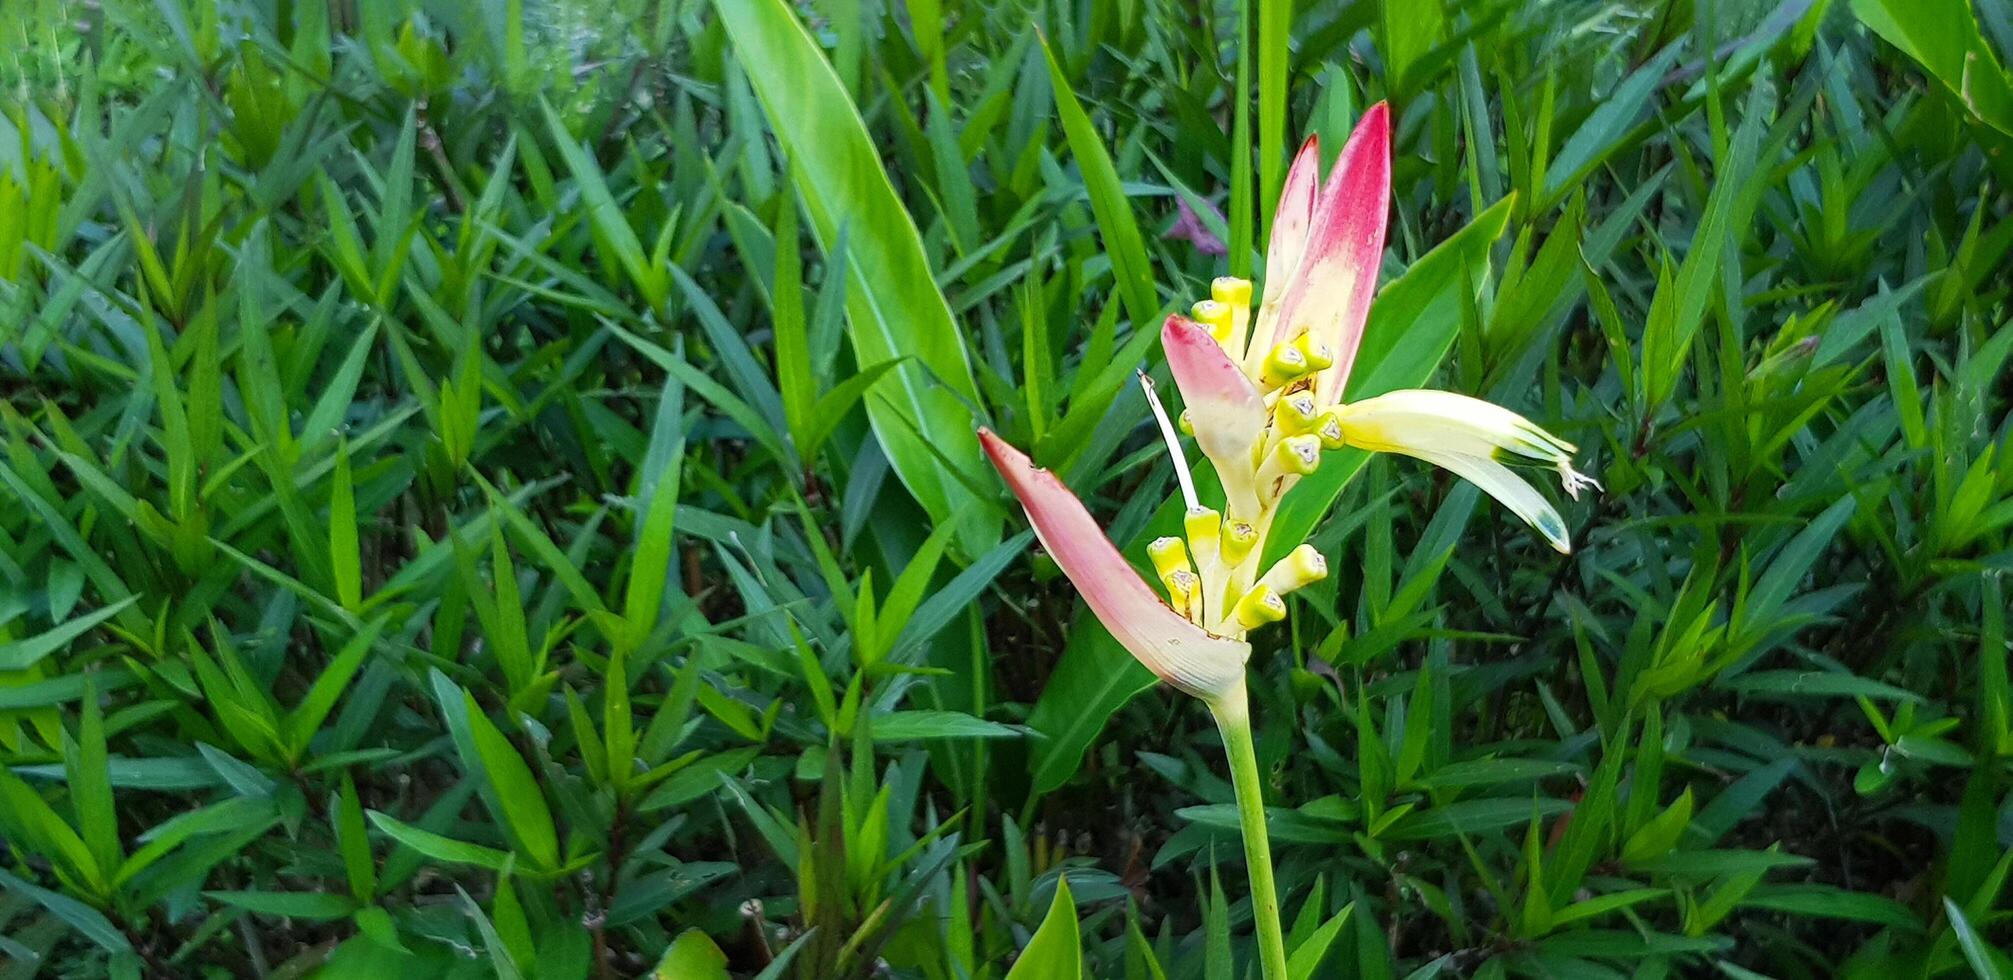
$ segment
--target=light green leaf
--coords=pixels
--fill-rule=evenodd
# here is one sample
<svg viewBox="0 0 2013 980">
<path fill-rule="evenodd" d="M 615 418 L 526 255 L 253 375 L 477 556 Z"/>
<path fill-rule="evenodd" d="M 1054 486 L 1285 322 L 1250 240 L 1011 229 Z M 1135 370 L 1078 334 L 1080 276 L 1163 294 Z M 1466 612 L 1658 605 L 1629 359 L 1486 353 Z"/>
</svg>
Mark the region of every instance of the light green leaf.
<svg viewBox="0 0 2013 980">
<path fill-rule="evenodd" d="M 114 616 L 139 599 L 136 595 L 128 597 L 80 617 L 64 622 L 45 632 L 19 640 L 0 643 L 0 671 L 16 671 L 25 670 L 66 646 L 75 639 Z"/>
<path fill-rule="evenodd" d="M 327 893 L 305 892 L 241 891 L 206 891 L 205 896 L 217 901 L 262 915 L 273 917 L 306 919 L 313 921 L 330 921 L 347 918 L 358 909 L 357 901 L 349 896 Z"/>
<path fill-rule="evenodd" d="M 791 175 L 814 236 L 828 254 L 843 237 L 846 249 L 848 330 L 857 364 L 872 365 L 909 357 L 874 384 L 867 405 L 871 425 L 904 485 L 936 523 L 960 522 L 959 540 L 968 553 L 978 554 L 998 542 L 1000 522 L 940 461 L 979 460 L 972 409 L 979 401 L 965 344 L 936 280 L 916 226 L 894 191 L 860 115 L 822 51 L 782 0 L 731 0 L 714 6 L 791 165 Z"/>
<path fill-rule="evenodd" d="M 673 941 L 650 974 L 650 980 L 730 980 L 726 956 L 703 931 L 688 928 Z"/>
<path fill-rule="evenodd" d="M 501 871 L 509 861 L 510 855 L 496 849 L 460 841 L 427 831 L 403 822 L 379 811 L 366 811 L 370 822 L 395 841 L 428 858 L 453 864 L 468 864 L 494 871 Z"/>
<path fill-rule="evenodd" d="M 1006 980 L 1077 980 L 1081 975 L 1081 950 L 1075 906 L 1066 876 L 1058 879 L 1056 893 L 1046 916 L 1006 975 Z"/>
</svg>

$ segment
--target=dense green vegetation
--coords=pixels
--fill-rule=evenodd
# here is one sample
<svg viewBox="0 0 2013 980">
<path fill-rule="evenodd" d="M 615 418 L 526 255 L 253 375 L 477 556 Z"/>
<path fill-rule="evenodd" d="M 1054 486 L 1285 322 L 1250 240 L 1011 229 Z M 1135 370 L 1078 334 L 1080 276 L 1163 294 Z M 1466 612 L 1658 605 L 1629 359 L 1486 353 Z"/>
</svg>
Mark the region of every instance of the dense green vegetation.
<svg viewBox="0 0 2013 980">
<path fill-rule="evenodd" d="M 1573 443 L 1606 492 L 1562 505 L 1577 549 L 1564 557 L 1468 484 L 1405 457 L 1332 456 L 1286 506 L 1336 571 L 1254 639 L 1250 692 L 1296 977 L 2009 977 L 2013 963 L 2013 731 L 2005 575 L 2012 567 L 2013 5 L 2004 0 L 1352 0 L 716 0 L 12 0 L 0 12 L 0 976 L 413 976 L 662 977 L 1221 979 L 1256 975 L 1236 813 L 1210 716 L 1127 658 L 1042 555 L 972 434 L 986 424 L 1065 478 L 1131 555 L 1178 518 L 1174 482 L 1133 371 L 1166 378 L 1157 327 L 1223 273 L 1254 270 L 1290 150 L 1311 133 L 1333 152 L 1371 101 L 1393 105 L 1394 188 L 1384 278 L 1351 393 L 1429 382 L 1515 408 Z"/>
</svg>

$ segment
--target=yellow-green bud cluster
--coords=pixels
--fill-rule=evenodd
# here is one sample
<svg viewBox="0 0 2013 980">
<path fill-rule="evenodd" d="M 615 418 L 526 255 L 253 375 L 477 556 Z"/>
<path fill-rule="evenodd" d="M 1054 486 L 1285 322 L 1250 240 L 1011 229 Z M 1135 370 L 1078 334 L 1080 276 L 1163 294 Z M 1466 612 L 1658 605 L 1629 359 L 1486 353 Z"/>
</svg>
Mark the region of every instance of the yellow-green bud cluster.
<svg viewBox="0 0 2013 980">
<path fill-rule="evenodd" d="M 1172 606 L 1185 617 L 1194 620 L 1200 615 L 1197 607 L 1200 596 L 1200 580 L 1191 567 L 1185 541 L 1181 537 L 1168 536 L 1156 539 L 1148 547 L 1148 553 L 1163 586 L 1168 592 Z"/>
<path fill-rule="evenodd" d="M 1184 518 L 1183 536 L 1158 538 L 1147 549 L 1173 607 L 1197 624 L 1237 634 L 1284 618 L 1284 596 L 1326 576 L 1326 561 L 1312 547 L 1302 544 L 1259 576 L 1257 565 L 1275 506 L 1293 482 L 1317 469 L 1322 451 L 1343 446 L 1345 428 L 1335 406 L 1321 406 L 1313 389 L 1312 376 L 1337 362 L 1334 348 L 1303 328 L 1267 348 L 1249 336 L 1252 323 L 1253 283 L 1240 277 L 1220 277 L 1211 283 L 1210 296 L 1191 305 L 1190 314 L 1256 381 L 1272 419 L 1263 436 L 1251 448 L 1249 460 L 1216 460 L 1230 505 L 1225 514 L 1197 503 L 1193 491 L 1185 486 L 1190 508 Z M 1185 409 L 1179 416 L 1178 431 L 1194 436 L 1197 422 Z M 1180 455 L 1171 432 L 1169 444 Z"/>
<path fill-rule="evenodd" d="M 1332 450 L 1344 448 L 1347 444 L 1345 427 L 1341 416 L 1343 405 L 1331 405 L 1321 410 L 1319 418 L 1313 426 L 1313 432 L 1319 439 L 1324 450 Z"/>
<path fill-rule="evenodd" d="M 1293 435 L 1282 439 L 1260 467 L 1257 475 L 1260 487 L 1270 486 L 1276 481 L 1289 476 L 1298 477 L 1310 474 L 1319 466 L 1321 446 L 1319 438 L 1313 435 Z"/>
<path fill-rule="evenodd" d="M 1184 521 L 1184 529 L 1198 567 L 1209 568 L 1217 561 L 1220 553 L 1219 537 L 1221 529 L 1221 516 L 1216 510 L 1205 507 L 1198 507 L 1187 512 Z"/>
<path fill-rule="evenodd" d="M 1292 341 L 1292 348 L 1300 352 L 1307 364 L 1310 373 L 1325 370 L 1333 365 L 1335 361 L 1334 351 L 1330 345 L 1317 339 L 1310 333 L 1303 333 Z"/>
<path fill-rule="evenodd" d="M 1212 336 L 1219 344 L 1226 345 L 1232 340 L 1233 312 L 1229 305 L 1210 299 L 1197 302 L 1191 307 L 1191 315 L 1194 320 L 1207 328 Z"/>
<path fill-rule="evenodd" d="M 1261 366 L 1258 380 L 1261 392 L 1268 393 L 1284 387 L 1312 372 L 1306 353 L 1289 342 L 1276 345 L 1270 350 Z"/>
</svg>

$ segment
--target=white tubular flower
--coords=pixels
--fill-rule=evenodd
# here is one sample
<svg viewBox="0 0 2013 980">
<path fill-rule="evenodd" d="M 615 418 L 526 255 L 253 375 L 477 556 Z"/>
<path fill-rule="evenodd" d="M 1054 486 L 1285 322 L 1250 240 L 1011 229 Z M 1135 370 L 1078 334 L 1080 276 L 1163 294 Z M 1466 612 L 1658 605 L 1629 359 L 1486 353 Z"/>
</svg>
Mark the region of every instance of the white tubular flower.
<svg viewBox="0 0 2013 980">
<path fill-rule="evenodd" d="M 1576 499 L 1583 488 L 1599 489 L 1599 483 L 1571 466 L 1575 447 L 1555 437 L 1518 414 L 1485 401 L 1456 393 L 1430 390 L 1400 390 L 1339 407 L 1330 416 L 1340 425 L 1343 444 L 1361 449 L 1410 455 L 1449 469 L 1480 487 L 1539 531 L 1560 553 L 1570 552 L 1570 542 L 1562 517 L 1543 496 L 1499 460 L 1507 455 L 1540 462 L 1555 469 L 1567 494 Z"/>
</svg>

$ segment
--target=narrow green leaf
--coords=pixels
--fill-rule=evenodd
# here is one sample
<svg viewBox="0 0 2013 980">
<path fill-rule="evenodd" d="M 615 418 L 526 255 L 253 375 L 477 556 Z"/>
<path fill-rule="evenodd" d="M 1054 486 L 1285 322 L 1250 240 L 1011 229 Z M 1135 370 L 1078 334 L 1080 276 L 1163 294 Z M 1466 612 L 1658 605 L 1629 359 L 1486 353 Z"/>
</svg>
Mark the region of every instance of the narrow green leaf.
<svg viewBox="0 0 2013 980">
<path fill-rule="evenodd" d="M 1098 131 L 1085 112 L 1046 37 L 1041 40 L 1059 115 L 1073 156 L 1076 161 L 1116 279 L 1117 290 L 1136 329 L 1155 329 L 1161 305 L 1154 284 L 1153 270 L 1128 195 Z"/>
<path fill-rule="evenodd" d="M 501 871 L 509 861 L 510 855 L 505 852 L 448 838 L 405 823 L 376 810 L 369 810 L 367 815 L 371 823 L 395 841 L 428 858 L 453 864 L 468 864 L 494 871 Z"/>
<path fill-rule="evenodd" d="M 329 532 L 330 563 L 337 599 L 345 609 L 355 612 L 361 606 L 362 592 L 359 534 L 348 442 L 346 438 L 340 438 L 335 453 L 330 495 Z"/>
<path fill-rule="evenodd" d="M 75 639 L 113 617 L 138 600 L 138 596 L 130 596 L 85 615 L 60 624 L 45 632 L 23 639 L 0 643 L 0 671 L 24 671 L 52 654 L 64 648 Z"/>
</svg>

